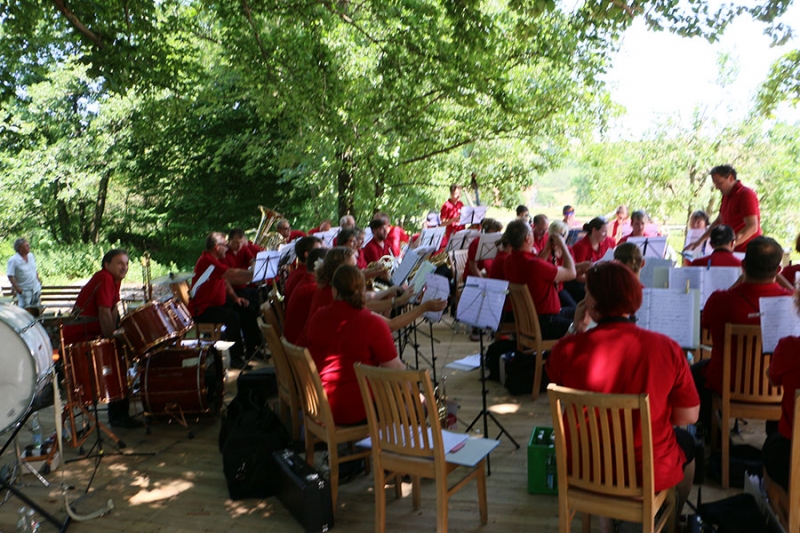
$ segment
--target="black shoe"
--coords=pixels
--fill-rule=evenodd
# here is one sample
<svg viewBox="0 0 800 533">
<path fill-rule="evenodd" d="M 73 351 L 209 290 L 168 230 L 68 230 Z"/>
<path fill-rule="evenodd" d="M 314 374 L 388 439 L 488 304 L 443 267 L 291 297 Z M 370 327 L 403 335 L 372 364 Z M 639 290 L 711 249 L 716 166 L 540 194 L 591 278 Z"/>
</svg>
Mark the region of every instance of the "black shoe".
<svg viewBox="0 0 800 533">
<path fill-rule="evenodd" d="M 133 429 L 142 427 L 143 423 L 140 421 L 130 417 L 125 418 L 117 419 L 109 419 L 109 422 L 112 427 L 119 428 Z"/>
</svg>

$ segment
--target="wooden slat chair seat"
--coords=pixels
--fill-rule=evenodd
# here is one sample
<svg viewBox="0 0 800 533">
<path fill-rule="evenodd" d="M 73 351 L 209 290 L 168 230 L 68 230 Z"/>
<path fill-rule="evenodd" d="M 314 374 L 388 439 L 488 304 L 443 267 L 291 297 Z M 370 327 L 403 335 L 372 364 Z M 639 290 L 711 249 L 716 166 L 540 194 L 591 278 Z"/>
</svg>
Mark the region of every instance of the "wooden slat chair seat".
<svg viewBox="0 0 800 533">
<path fill-rule="evenodd" d="M 486 454 L 473 468 L 446 462 L 440 423 L 436 409 L 425 409 L 436 405 L 433 389 L 428 371 L 386 369 L 356 364 L 356 373 L 365 405 L 372 443 L 376 509 L 374 532 L 385 533 L 386 512 L 385 483 L 395 477 L 395 486 L 399 496 L 399 476 L 403 474 L 412 476 L 412 499 L 415 510 L 419 508 L 421 499 L 420 478 L 435 479 L 437 514 L 436 533 L 446 533 L 448 526 L 448 504 L 450 497 L 473 479 L 477 482 L 479 511 L 481 524 L 486 524 L 488 519 L 486 488 Z M 453 484 L 448 485 L 448 474 L 460 468 L 466 473 Z"/>
<path fill-rule="evenodd" d="M 795 403 L 793 419 L 790 462 L 789 490 L 788 492 L 781 486 L 773 481 L 764 468 L 764 485 L 770 504 L 786 533 L 800 533 L 800 468 L 796 465 L 800 465 L 800 400 L 800 390 L 796 390 L 795 395 Z"/>
<path fill-rule="evenodd" d="M 278 336 L 275 327 L 259 319 L 259 326 L 272 355 L 271 359 L 275 367 L 279 401 L 279 410 L 281 418 L 287 428 L 289 428 L 292 439 L 298 441 L 301 437 L 302 415 L 301 404 L 296 381 L 282 343 Z"/>
<path fill-rule="evenodd" d="M 538 398 L 541 385 L 544 361 L 544 352 L 552 349 L 558 340 L 543 340 L 537 312 L 527 285 L 509 283 L 509 295 L 512 305 L 516 330 L 517 350 L 526 353 L 533 354 L 535 358 L 534 369 L 534 379 L 532 393 L 532 400 Z"/>
<path fill-rule="evenodd" d="M 675 489 L 654 492 L 653 461 L 653 445 L 649 398 L 647 394 L 631 395 L 598 393 L 577 390 L 550 384 L 548 390 L 555 440 L 558 485 L 559 533 L 568 533 L 576 511 L 582 513 L 583 531 L 589 532 L 591 514 L 625 521 L 642 523 L 644 533 L 674 530 L 675 508 Z M 642 470 L 639 476 L 636 471 L 634 444 L 638 439 L 641 443 Z"/>
<path fill-rule="evenodd" d="M 340 463 L 364 459 L 369 472 L 370 449 L 343 456 L 339 455 L 338 444 L 343 443 L 353 444 L 369 435 L 369 428 L 367 424 L 355 426 L 335 426 L 331 409 L 316 366 L 307 349 L 296 346 L 282 338 L 282 343 L 296 380 L 303 410 L 303 419 L 305 434 L 306 461 L 309 465 L 314 465 L 314 447 L 316 442 L 323 442 L 327 444 L 332 503 L 335 512 L 338 495 L 338 480 Z"/>
<path fill-rule="evenodd" d="M 721 441 L 722 487 L 728 489 L 730 482 L 729 476 L 730 444 L 730 418 L 741 418 L 765 420 L 779 420 L 781 416 L 782 387 L 776 387 L 769 382 L 767 372 L 771 359 L 771 354 L 762 353 L 761 328 L 757 325 L 741 325 L 727 323 L 725 327 L 723 354 L 722 394 L 713 396 L 712 439 L 716 443 L 718 433 L 722 436 Z"/>
</svg>

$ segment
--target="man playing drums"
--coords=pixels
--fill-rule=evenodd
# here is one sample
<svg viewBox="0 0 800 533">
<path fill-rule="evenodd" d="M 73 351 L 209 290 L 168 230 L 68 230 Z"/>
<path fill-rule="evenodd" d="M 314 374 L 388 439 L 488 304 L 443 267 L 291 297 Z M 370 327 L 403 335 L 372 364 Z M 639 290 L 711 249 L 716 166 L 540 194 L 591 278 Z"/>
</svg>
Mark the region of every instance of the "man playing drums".
<svg viewBox="0 0 800 533">
<path fill-rule="evenodd" d="M 87 284 L 81 289 L 72 312 L 79 317 L 96 318 L 83 323 L 64 326 L 62 332 L 65 346 L 101 338 L 113 339 L 119 320 L 117 305 L 120 300 L 120 286 L 128 271 L 129 257 L 124 249 L 112 249 L 105 254 L 102 260 L 102 269 L 94 274 Z M 128 398 L 110 402 L 108 408 L 109 423 L 112 427 L 131 428 L 140 427 L 143 423 L 130 417 Z"/>
</svg>

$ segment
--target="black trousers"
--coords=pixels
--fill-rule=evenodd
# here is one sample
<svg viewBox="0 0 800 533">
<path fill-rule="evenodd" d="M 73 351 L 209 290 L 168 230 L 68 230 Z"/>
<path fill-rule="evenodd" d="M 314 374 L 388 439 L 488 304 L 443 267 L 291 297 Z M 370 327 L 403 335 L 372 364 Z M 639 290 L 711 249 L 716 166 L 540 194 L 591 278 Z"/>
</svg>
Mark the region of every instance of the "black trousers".
<svg viewBox="0 0 800 533">
<path fill-rule="evenodd" d="M 235 293 L 239 296 L 248 300 L 248 306 L 235 306 L 240 316 L 240 321 L 246 347 L 247 353 L 251 353 L 264 344 L 264 340 L 258 325 L 257 319 L 260 313 L 260 301 L 258 293 L 258 289 L 249 287 L 239 289 L 235 289 Z"/>
<path fill-rule="evenodd" d="M 231 299 L 225 305 L 209 307 L 202 313 L 194 318 L 195 323 L 223 323 L 225 326 L 225 340 L 236 343 L 230 349 L 231 361 L 244 361 L 244 342 L 242 336 L 242 331 L 240 313 L 236 307 L 240 307 L 235 304 Z"/>
</svg>

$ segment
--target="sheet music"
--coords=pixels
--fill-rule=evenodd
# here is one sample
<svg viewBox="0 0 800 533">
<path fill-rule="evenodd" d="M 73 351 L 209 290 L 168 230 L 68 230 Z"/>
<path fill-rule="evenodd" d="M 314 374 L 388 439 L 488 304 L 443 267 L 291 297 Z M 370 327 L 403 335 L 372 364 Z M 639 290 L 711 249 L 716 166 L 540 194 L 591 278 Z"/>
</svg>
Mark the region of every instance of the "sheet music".
<svg viewBox="0 0 800 533">
<path fill-rule="evenodd" d="M 668 284 L 668 275 L 669 271 L 673 266 L 673 261 L 669 259 L 655 258 L 648 258 L 645 262 L 640 271 L 640 280 L 644 287 L 651 288 L 665 288 Z"/>
<path fill-rule="evenodd" d="M 481 234 L 476 254 L 475 260 L 477 261 L 489 259 L 494 259 L 497 255 L 498 250 L 497 243 L 502 237 L 504 235 L 500 232 L 495 233 L 487 233 Z"/>
<path fill-rule="evenodd" d="M 469 438 L 469 434 L 457 433 L 446 430 L 441 430 L 443 446 L 446 454 L 452 450 L 457 446 L 465 442 Z M 367 437 L 356 442 L 356 446 L 367 449 L 372 449 L 372 442 L 371 437 Z M 428 427 L 427 430 L 429 437 L 429 442 L 432 442 L 432 428 Z M 421 437 L 421 431 L 417 434 Z M 479 439 L 482 440 L 489 440 L 487 439 Z"/>
<path fill-rule="evenodd" d="M 207 281 L 214 270 L 215 266 L 213 264 L 208 267 L 198 279 L 196 283 L 193 286 L 190 293 L 192 298 L 195 297 L 197 290 Z"/>
<path fill-rule="evenodd" d="M 593 265 L 595 265 L 602 262 L 606 262 L 613 261 L 614 259 L 614 248 L 609 248 L 601 258 L 593 263 Z"/>
<path fill-rule="evenodd" d="M 262 251 L 257 254 L 255 260 L 253 268 L 253 277 L 252 282 L 259 282 L 273 278 L 277 275 L 277 271 L 281 253 L 278 251 Z"/>
<path fill-rule="evenodd" d="M 460 213 L 460 219 L 458 224 L 464 226 L 481 223 L 485 217 L 489 206 L 462 206 Z"/>
<path fill-rule="evenodd" d="M 447 244 L 446 250 L 449 251 L 459 250 L 468 248 L 472 241 L 480 235 L 480 230 L 466 229 L 457 232 L 451 236 Z"/>
<path fill-rule="evenodd" d="M 281 255 L 280 263 L 283 264 L 293 263 L 296 258 L 295 245 L 297 241 L 293 241 L 292 243 L 280 245 L 277 251 L 280 251 Z"/>
<path fill-rule="evenodd" d="M 415 294 L 420 294 L 420 293 L 425 285 L 428 276 L 435 271 L 436 267 L 429 261 L 425 260 L 420 266 L 417 270 L 413 280 L 413 290 Z"/>
<path fill-rule="evenodd" d="M 581 229 L 570 229 L 567 235 L 566 243 L 568 246 L 572 246 L 586 235 L 586 232 Z"/>
<path fill-rule="evenodd" d="M 684 256 L 688 256 L 689 260 L 694 260 L 709 254 L 712 250 L 709 243 L 709 239 L 704 240 L 698 247 L 693 250 L 688 250 L 684 252 Z M 684 247 L 685 248 L 690 244 L 700 238 L 706 230 L 701 228 L 693 229 L 687 229 Z"/>
<path fill-rule="evenodd" d="M 363 249 L 373 238 L 373 236 L 371 228 L 367 227 L 368 228 L 364 228 L 365 235 L 364 236 L 364 240 L 361 247 Z"/>
<path fill-rule="evenodd" d="M 667 240 L 667 236 L 655 236 L 653 237 L 629 237 L 626 242 L 629 242 L 637 245 L 642 251 L 644 258 L 664 258 L 666 252 Z"/>
<path fill-rule="evenodd" d="M 781 338 L 800 335 L 800 320 L 793 301 L 793 296 L 781 296 L 777 297 L 763 297 L 759 299 L 762 340 L 762 352 L 767 353 L 772 353 Z"/>
<path fill-rule="evenodd" d="M 471 371 L 480 368 L 481 362 L 481 354 L 473 354 L 451 362 L 443 366 L 446 368 L 463 371 Z"/>
<path fill-rule="evenodd" d="M 422 299 L 422 303 L 431 300 L 447 300 L 449 296 L 450 286 L 449 280 L 443 276 L 435 274 L 428 274 L 426 280 L 426 289 Z M 441 320 L 444 310 L 436 312 L 432 311 L 424 313 L 423 316 L 432 322 L 437 323 Z"/>
<path fill-rule="evenodd" d="M 685 267 L 681 268 L 672 268 L 669 272 L 669 287 L 677 289 L 685 288 L 686 280 L 689 280 L 690 288 L 701 290 L 701 308 L 704 306 L 707 300 L 714 291 L 728 289 L 738 279 L 741 274 L 741 268 L 737 267 Z"/>
<path fill-rule="evenodd" d="M 427 255 L 424 248 L 419 250 L 419 248 L 410 251 L 405 256 L 391 277 L 391 281 L 392 285 L 401 285 L 405 283 L 412 270 L 421 263 L 421 262 Z"/>
<path fill-rule="evenodd" d="M 644 289 L 642 305 L 636 315 L 638 325 L 643 328 L 661 333 L 671 338 L 684 348 L 695 348 L 699 345 L 700 327 L 700 290 L 693 289 L 688 291 L 676 289 Z"/>
<path fill-rule="evenodd" d="M 441 242 L 446 232 L 446 225 L 433 228 L 427 228 L 423 229 L 419 239 L 420 245 L 426 247 L 431 246 L 438 250 L 441 246 Z"/>
<path fill-rule="evenodd" d="M 496 331 L 499 325 L 508 287 L 508 282 L 504 280 L 499 280 L 469 276 L 466 281 L 457 309 L 457 319 L 462 322 L 474 327 L 490 329 Z"/>
<path fill-rule="evenodd" d="M 323 242 L 323 247 L 327 248 L 331 248 L 336 246 L 335 240 L 339 233 L 341 228 L 339 227 L 335 227 L 323 232 L 318 232 L 313 235 L 314 236 L 321 239 Z M 365 244 L 369 241 L 365 240 Z M 371 232 L 370 234 L 370 241 L 371 239 Z"/>
</svg>

